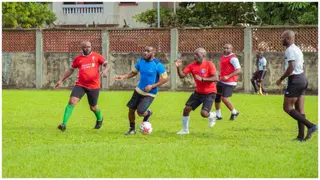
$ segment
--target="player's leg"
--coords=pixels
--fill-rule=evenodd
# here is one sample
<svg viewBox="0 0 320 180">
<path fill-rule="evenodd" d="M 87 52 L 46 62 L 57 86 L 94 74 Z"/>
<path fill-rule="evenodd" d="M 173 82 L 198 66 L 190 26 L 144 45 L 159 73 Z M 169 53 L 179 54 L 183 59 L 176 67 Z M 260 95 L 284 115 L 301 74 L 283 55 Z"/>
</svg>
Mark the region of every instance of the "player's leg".
<svg viewBox="0 0 320 180">
<path fill-rule="evenodd" d="M 189 134 L 189 126 L 190 114 L 191 110 L 195 110 L 201 103 L 198 93 L 195 92 L 191 94 L 191 95 L 187 101 L 185 105 L 185 107 L 183 111 L 183 115 L 182 120 L 183 129 L 178 132 L 177 134 Z"/>
<path fill-rule="evenodd" d="M 79 86 L 74 86 L 71 93 L 68 104 L 67 105 L 65 109 L 63 119 L 63 123 L 58 126 L 58 129 L 62 130 L 60 131 L 64 131 L 66 130 L 66 126 L 69 119 L 71 115 L 75 105 L 78 103 L 85 93 L 83 87 Z"/>
<path fill-rule="evenodd" d="M 232 91 L 233 93 L 234 86 L 224 85 L 223 90 L 221 95 L 221 99 L 222 101 L 227 107 L 231 112 L 231 115 L 229 120 L 235 120 L 235 119 L 239 114 L 239 113 L 234 107 L 229 99 L 229 97 L 233 96 L 232 95 Z"/>
<path fill-rule="evenodd" d="M 298 97 L 302 96 L 304 94 L 305 88 L 307 85 L 307 83 L 304 76 L 298 76 L 300 75 L 296 76 L 289 77 L 288 84 L 288 86 L 285 92 L 284 102 L 283 106 L 283 110 L 293 118 L 299 122 L 307 126 L 308 130 L 305 140 L 306 140 L 310 139 L 312 134 L 317 131 L 318 127 L 314 124 L 307 120 L 298 110 L 294 109 L 293 110 L 293 105 L 295 105 L 298 99 Z"/>
<path fill-rule="evenodd" d="M 215 100 L 216 94 L 214 93 L 210 93 L 212 94 L 202 95 L 202 103 L 201 116 L 209 119 L 208 120 L 209 127 L 213 127 L 215 125 L 216 117 L 216 113 L 214 112 L 210 112 L 212 107 L 212 105 Z"/>
<path fill-rule="evenodd" d="M 258 91 L 257 82 L 256 84 L 257 76 L 257 71 L 253 74 L 255 75 L 251 78 L 251 82 L 255 91 L 256 94 Z"/>
<path fill-rule="evenodd" d="M 98 104 L 97 106 L 98 100 L 100 89 L 85 89 L 86 93 L 87 93 L 87 97 L 89 105 L 90 105 L 90 109 L 94 114 L 96 118 L 96 123 L 94 129 L 100 129 L 102 125 L 103 120 L 103 116 L 101 115 L 101 111 L 98 106 Z"/>
<path fill-rule="evenodd" d="M 216 86 L 217 90 L 216 99 L 215 97 L 215 102 L 216 116 L 217 120 L 222 120 L 221 107 L 221 99 L 222 87 L 220 82 L 218 82 Z"/>
<path fill-rule="evenodd" d="M 303 117 L 304 115 L 304 118 L 306 118 L 304 110 L 304 97 L 303 95 L 299 97 L 298 98 L 298 99 L 295 104 L 295 109 L 300 112 Z M 297 121 L 298 127 L 298 134 L 297 138 L 296 138 L 293 140 L 303 141 L 304 137 L 305 126 L 301 122 Z"/>
<path fill-rule="evenodd" d="M 142 95 L 141 95 L 136 91 L 135 90 L 131 98 L 127 104 L 128 109 L 129 107 L 128 117 L 130 126 L 129 131 L 125 133 L 127 135 L 136 134 L 135 127 L 135 112 L 139 103 L 139 102 L 142 97 Z"/>
<path fill-rule="evenodd" d="M 152 114 L 152 112 L 149 108 L 154 99 L 154 97 L 148 96 L 143 96 L 138 105 L 137 109 L 137 113 L 141 118 L 141 116 L 144 117 L 143 120 L 143 122 L 149 121 Z"/>
</svg>

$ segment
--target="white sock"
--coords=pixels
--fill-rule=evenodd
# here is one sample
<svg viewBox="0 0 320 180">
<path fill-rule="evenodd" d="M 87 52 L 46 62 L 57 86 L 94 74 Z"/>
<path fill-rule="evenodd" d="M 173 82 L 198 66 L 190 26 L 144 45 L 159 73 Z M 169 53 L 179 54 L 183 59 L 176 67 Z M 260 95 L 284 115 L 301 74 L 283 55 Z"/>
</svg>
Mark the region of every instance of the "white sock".
<svg viewBox="0 0 320 180">
<path fill-rule="evenodd" d="M 189 131 L 188 125 L 189 127 L 189 122 L 190 116 L 183 116 L 182 118 L 182 122 L 184 130 Z"/>
<path fill-rule="evenodd" d="M 221 113 L 221 109 L 217 110 L 216 111 L 216 116 L 221 117 L 222 117 Z"/>
<path fill-rule="evenodd" d="M 212 118 L 216 117 L 216 113 L 214 112 L 210 112 L 209 115 L 208 119 L 211 118 Z"/>
<path fill-rule="evenodd" d="M 236 114 L 237 112 L 236 108 L 235 110 L 234 108 L 231 112 L 232 114 Z"/>
</svg>

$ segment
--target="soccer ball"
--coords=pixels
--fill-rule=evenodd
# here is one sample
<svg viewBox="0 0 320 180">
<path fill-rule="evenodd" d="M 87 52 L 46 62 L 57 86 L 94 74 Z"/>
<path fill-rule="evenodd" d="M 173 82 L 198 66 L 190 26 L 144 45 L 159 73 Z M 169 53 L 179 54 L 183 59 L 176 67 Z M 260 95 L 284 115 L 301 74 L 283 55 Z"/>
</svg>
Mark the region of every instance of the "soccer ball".
<svg viewBox="0 0 320 180">
<path fill-rule="evenodd" d="M 150 134 L 152 131 L 152 126 L 150 122 L 142 122 L 140 126 L 140 132 L 143 134 Z"/>
</svg>

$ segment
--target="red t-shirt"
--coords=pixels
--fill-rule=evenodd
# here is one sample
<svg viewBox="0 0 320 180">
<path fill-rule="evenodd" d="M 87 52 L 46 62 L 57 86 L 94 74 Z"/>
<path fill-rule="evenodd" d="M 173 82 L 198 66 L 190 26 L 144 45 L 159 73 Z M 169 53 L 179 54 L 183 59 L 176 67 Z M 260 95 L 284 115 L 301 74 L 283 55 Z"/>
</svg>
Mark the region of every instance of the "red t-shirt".
<svg viewBox="0 0 320 180">
<path fill-rule="evenodd" d="M 82 86 L 87 88 L 90 89 L 96 89 L 100 88 L 100 83 L 99 68 L 104 62 L 104 57 L 101 55 L 92 51 L 89 55 L 85 56 L 86 55 L 80 55 L 76 57 L 75 58 L 72 64 L 72 68 L 78 68 L 78 78 L 76 82 L 76 85 Z"/>
<path fill-rule="evenodd" d="M 194 80 L 196 84 L 196 92 L 201 93 L 199 94 L 204 94 L 217 93 L 216 87 L 216 83 L 214 82 L 204 82 L 200 81 L 195 78 L 195 75 L 198 75 L 204 78 L 208 78 L 216 74 L 216 69 L 215 65 L 211 62 L 206 60 L 202 60 L 204 61 L 200 64 L 196 64 L 198 63 L 194 62 L 186 66 L 183 72 L 186 74 L 192 73 Z"/>
</svg>

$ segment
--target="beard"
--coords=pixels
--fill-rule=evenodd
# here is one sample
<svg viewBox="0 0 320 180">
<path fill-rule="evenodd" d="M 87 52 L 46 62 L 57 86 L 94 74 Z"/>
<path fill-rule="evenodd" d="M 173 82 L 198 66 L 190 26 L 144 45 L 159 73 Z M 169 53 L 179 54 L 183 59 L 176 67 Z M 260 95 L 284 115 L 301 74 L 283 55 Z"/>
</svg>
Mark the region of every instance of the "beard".
<svg viewBox="0 0 320 180">
<path fill-rule="evenodd" d="M 86 56 L 90 54 L 91 52 L 92 51 L 88 51 L 88 54 L 86 51 L 82 50 L 84 55 L 86 55 Z"/>
<path fill-rule="evenodd" d="M 152 56 L 151 55 L 147 57 L 144 56 L 143 59 L 147 61 L 151 61 Z"/>
</svg>

